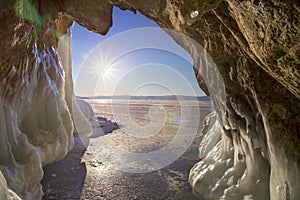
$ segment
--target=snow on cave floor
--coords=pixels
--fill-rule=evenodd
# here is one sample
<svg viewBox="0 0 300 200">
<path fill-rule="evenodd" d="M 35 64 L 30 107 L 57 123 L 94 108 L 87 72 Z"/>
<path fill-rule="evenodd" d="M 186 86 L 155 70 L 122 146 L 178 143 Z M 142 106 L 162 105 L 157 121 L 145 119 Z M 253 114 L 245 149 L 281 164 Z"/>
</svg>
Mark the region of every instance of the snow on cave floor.
<svg viewBox="0 0 300 200">
<path fill-rule="evenodd" d="M 102 145 L 106 138 L 113 141 L 119 146 L 134 152 L 148 151 L 159 148 L 166 144 L 162 143 L 164 137 L 170 137 L 169 133 L 172 127 L 167 125 L 162 131 L 169 130 L 152 140 L 136 140 L 134 141 L 127 137 L 120 128 L 108 134 L 90 138 L 88 148 L 86 149 L 79 138 L 75 138 L 75 146 L 64 159 L 44 168 L 45 173 L 42 182 L 43 190 L 45 194 L 43 200 L 50 199 L 85 199 L 94 200 L 98 199 L 121 200 L 137 199 L 146 200 L 151 199 L 160 200 L 191 200 L 196 199 L 193 195 L 188 180 L 189 171 L 197 161 L 197 145 L 199 141 L 193 143 L 186 153 L 170 165 L 158 170 L 146 173 L 132 173 L 119 171 L 109 167 L 106 163 L 107 159 L 111 159 L 109 146 Z M 211 111 L 208 107 L 201 113 L 201 120 Z M 196 136 L 196 140 L 201 139 L 201 136 Z M 198 133 L 201 129 L 203 124 L 200 124 Z M 102 117 L 104 113 L 100 113 Z M 110 118 L 108 115 L 104 117 Z"/>
</svg>

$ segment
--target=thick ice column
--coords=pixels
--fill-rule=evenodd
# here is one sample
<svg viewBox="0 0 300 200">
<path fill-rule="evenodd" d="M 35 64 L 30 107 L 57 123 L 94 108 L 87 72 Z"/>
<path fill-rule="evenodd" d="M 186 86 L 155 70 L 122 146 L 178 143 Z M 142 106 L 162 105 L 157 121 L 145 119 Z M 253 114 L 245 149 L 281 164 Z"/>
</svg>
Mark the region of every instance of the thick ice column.
<svg viewBox="0 0 300 200">
<path fill-rule="evenodd" d="M 68 27 L 67 32 L 67 33 L 60 37 L 58 45 L 58 52 L 60 56 L 62 65 L 64 69 L 65 73 L 65 98 L 69 108 L 70 112 L 71 112 L 74 125 L 74 133 L 79 135 L 82 136 L 87 136 L 91 134 L 92 133 L 92 129 L 91 125 L 79 108 L 74 93 L 73 87 L 72 68 L 72 58 L 71 35 L 71 31 Z"/>
</svg>

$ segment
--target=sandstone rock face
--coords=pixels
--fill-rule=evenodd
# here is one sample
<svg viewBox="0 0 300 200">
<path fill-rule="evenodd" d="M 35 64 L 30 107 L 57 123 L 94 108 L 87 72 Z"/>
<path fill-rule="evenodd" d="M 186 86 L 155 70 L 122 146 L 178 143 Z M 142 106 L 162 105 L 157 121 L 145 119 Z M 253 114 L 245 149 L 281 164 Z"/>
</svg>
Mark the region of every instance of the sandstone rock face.
<svg viewBox="0 0 300 200">
<path fill-rule="evenodd" d="M 197 196 L 209 199 L 241 199 L 245 198 L 262 199 L 297 199 L 300 195 L 299 147 L 300 137 L 300 102 L 300 68 L 300 2 L 295 0 L 282 1 L 278 0 L 212 0 L 208 1 L 188 0 L 146 0 L 142 1 L 130 0 L 105 0 L 99 1 L 93 0 L 83 1 L 75 0 L 51 1 L 19 0 L 11 1 L 5 0 L 0 2 L 1 45 L 0 64 L 0 117 L 0 169 L 6 180 L 0 175 L 0 197 L 8 197 L 6 192 L 12 190 L 24 199 L 41 199 L 41 190 L 39 182 L 42 176 L 41 166 L 52 162 L 64 156 L 72 146 L 73 120 L 71 106 L 74 102 L 70 66 L 62 65 L 57 50 L 59 46 L 59 38 L 66 33 L 73 20 L 95 32 L 105 34 L 112 23 L 111 13 L 113 5 L 133 11 L 137 10 L 163 27 L 176 30 L 190 37 L 197 42 L 210 54 L 211 58 L 204 58 L 199 51 L 199 47 L 192 45 L 190 40 L 181 40 L 173 35 L 175 40 L 191 54 L 195 61 L 194 68 L 200 85 L 212 98 L 217 109 L 215 124 L 221 133 L 221 139 L 211 151 L 191 170 L 190 181 Z M 215 84 L 218 80 L 210 80 L 210 59 L 214 61 L 219 73 L 218 77 L 224 81 L 224 88 Z M 225 89 L 225 97 L 216 91 Z"/>
</svg>

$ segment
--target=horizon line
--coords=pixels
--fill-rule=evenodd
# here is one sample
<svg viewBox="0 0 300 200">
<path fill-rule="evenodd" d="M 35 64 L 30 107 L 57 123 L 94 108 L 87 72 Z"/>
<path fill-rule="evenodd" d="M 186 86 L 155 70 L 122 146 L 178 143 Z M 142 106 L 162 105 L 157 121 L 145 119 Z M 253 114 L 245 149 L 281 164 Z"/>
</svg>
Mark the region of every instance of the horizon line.
<svg viewBox="0 0 300 200">
<path fill-rule="evenodd" d="M 91 96 L 83 95 L 76 95 L 74 96 L 81 97 L 109 97 L 124 96 L 140 97 L 146 97 L 153 96 L 157 97 L 174 96 L 179 96 L 194 97 L 211 97 L 207 95 L 200 95 L 202 96 L 194 95 L 187 95 L 183 94 L 175 95 L 135 95 L 125 94 L 121 94 L 119 95 L 89 95 Z"/>
</svg>

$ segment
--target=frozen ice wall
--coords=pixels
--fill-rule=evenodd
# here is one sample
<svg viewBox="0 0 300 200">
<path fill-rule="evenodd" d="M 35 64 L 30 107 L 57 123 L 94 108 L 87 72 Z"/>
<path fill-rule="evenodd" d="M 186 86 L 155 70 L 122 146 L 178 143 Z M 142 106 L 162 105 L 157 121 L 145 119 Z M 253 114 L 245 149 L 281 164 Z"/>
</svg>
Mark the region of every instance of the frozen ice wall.
<svg viewBox="0 0 300 200">
<path fill-rule="evenodd" d="M 299 165 L 287 155 L 283 148 L 276 146 L 268 120 L 265 114 L 259 115 L 263 111 L 259 110 L 256 114 L 245 101 L 238 101 L 234 95 L 229 100 L 226 111 L 222 116 L 227 116 L 222 120 L 218 117 L 223 113 L 215 113 L 208 115 L 204 121 L 204 127 L 202 131 L 204 137 L 199 147 L 199 157 L 201 160 L 191 169 L 189 179 L 195 195 L 201 199 L 220 199 L 229 200 L 251 199 L 256 200 L 265 199 L 280 200 L 297 199 L 300 194 L 298 189 L 300 186 L 299 175 Z M 223 124 L 219 123 L 223 121 Z"/>
<path fill-rule="evenodd" d="M 229 138 L 223 135 L 220 141 L 220 135 L 221 129 L 215 115 L 209 115 L 206 119 L 208 128 L 204 129 L 204 139 L 201 143 L 199 148 L 202 160 L 195 165 L 191 171 L 190 176 L 190 182 L 193 187 L 193 193 L 201 199 L 230 199 L 234 200 L 247 199 L 269 199 L 269 190 L 268 186 L 269 182 L 269 164 L 260 156 L 260 152 L 256 151 L 251 152 L 251 147 L 248 143 L 251 139 L 243 134 L 245 141 L 242 141 L 237 138 L 233 139 L 233 144 Z"/>
<path fill-rule="evenodd" d="M 1 187 L 0 194 L 4 197 L 0 199 L 7 199 L 12 190 L 16 193 L 23 199 L 40 199 L 42 196 L 42 191 L 40 183 L 39 183 L 43 176 L 42 166 L 51 163 L 64 157 L 73 145 L 73 124 L 77 125 L 76 133 L 83 135 L 88 135 L 92 133 L 91 125 L 79 109 L 73 93 L 73 86 L 71 76 L 71 56 L 70 33 L 68 29 L 68 33 L 61 37 L 58 44 L 58 52 L 53 47 L 45 50 L 39 50 L 36 45 L 32 45 L 32 50 L 28 55 L 24 55 L 19 62 L 19 66 L 10 68 L 7 75 L 0 86 L 1 94 L 5 94 L 0 99 L 0 169 L 5 179 L 1 176 Z M 66 76 L 64 70 L 68 73 Z"/>
<path fill-rule="evenodd" d="M 63 158 L 73 146 L 73 132 L 83 135 L 89 135 L 92 131 L 91 126 L 78 107 L 73 91 L 71 67 L 71 50 L 69 26 L 73 23 L 73 18 L 60 15 L 53 2 L 43 1 L 43 3 L 24 0 L 6 1 L 0 3 L 0 17 L 1 29 L 0 33 L 1 43 L 0 48 L 1 52 L 0 57 L 0 155 L 0 199 L 10 199 L 17 195 L 24 200 L 41 199 L 43 194 L 40 182 L 43 176 L 42 166 L 46 165 Z"/>
<path fill-rule="evenodd" d="M 59 58 L 55 49 L 39 50 L 35 44 L 28 56 L 25 54 L 19 62 L 19 66 L 11 67 L 7 76 L 2 82 L 0 89 L 2 95 L 0 99 L 0 143 L 0 169 L 5 178 L 10 189 L 11 189 L 24 199 L 40 199 L 42 195 L 42 191 L 40 183 L 39 183 L 43 176 L 42 166 L 63 158 L 73 145 L 73 125 L 68 107 L 65 101 L 64 93 L 64 72 L 59 62 Z"/>
</svg>

